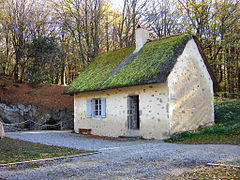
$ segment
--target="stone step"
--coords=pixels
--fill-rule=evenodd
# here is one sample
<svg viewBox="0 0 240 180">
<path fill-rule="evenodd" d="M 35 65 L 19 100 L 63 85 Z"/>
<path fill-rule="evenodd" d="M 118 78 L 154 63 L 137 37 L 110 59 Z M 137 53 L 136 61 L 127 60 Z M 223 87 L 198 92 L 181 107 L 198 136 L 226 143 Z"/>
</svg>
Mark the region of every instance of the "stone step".
<svg viewBox="0 0 240 180">
<path fill-rule="evenodd" d="M 118 140 L 123 140 L 124 142 L 124 140 L 128 141 L 129 140 L 134 140 L 132 141 L 137 140 L 138 140 L 142 138 L 142 136 L 129 136 L 125 135 L 127 136 L 118 136 Z"/>
</svg>

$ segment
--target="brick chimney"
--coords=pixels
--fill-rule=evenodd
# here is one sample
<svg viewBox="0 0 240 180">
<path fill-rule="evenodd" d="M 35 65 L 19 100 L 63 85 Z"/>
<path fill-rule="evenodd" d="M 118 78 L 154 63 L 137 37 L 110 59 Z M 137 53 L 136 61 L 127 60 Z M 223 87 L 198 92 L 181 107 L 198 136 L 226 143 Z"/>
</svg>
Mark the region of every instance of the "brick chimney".
<svg viewBox="0 0 240 180">
<path fill-rule="evenodd" d="M 135 33 L 136 48 L 134 52 L 134 53 L 138 52 L 143 46 L 147 41 L 149 38 L 149 32 L 145 29 L 141 28 L 140 25 L 138 25 Z"/>
</svg>

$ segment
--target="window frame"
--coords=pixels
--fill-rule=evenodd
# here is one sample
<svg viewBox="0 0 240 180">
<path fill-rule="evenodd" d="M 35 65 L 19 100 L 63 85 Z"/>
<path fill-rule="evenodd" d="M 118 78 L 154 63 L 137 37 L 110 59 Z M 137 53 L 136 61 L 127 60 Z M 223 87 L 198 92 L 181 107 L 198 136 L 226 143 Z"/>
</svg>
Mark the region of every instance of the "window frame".
<svg viewBox="0 0 240 180">
<path fill-rule="evenodd" d="M 105 118 L 106 116 L 106 98 L 92 98 L 90 99 L 86 99 L 86 117 L 89 118 Z"/>
</svg>

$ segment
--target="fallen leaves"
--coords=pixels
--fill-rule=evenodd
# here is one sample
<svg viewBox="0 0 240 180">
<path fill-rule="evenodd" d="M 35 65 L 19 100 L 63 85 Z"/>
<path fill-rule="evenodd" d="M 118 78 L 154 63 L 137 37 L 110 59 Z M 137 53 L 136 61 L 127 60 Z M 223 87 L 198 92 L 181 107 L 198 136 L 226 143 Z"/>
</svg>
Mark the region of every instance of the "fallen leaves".
<svg viewBox="0 0 240 180">
<path fill-rule="evenodd" d="M 179 176 L 179 179 L 216 179 L 216 180 L 221 179 L 240 179 L 240 169 L 239 167 L 225 166 L 212 166 L 210 167 L 203 167 L 194 169 L 193 171 L 187 172 L 184 173 Z"/>
<path fill-rule="evenodd" d="M 18 103 L 26 105 L 30 104 L 35 105 L 47 110 L 48 109 L 64 110 L 73 111 L 73 96 L 67 95 L 63 95 L 63 93 L 66 88 L 66 86 L 54 85 L 46 84 L 42 84 L 35 88 L 32 87 L 27 84 L 21 83 L 13 83 L 11 79 L 4 76 L 0 76 L 1 82 L 5 84 L 8 88 L 0 88 L 0 96 L 1 102 L 5 103 L 6 104 L 18 104 Z"/>
</svg>

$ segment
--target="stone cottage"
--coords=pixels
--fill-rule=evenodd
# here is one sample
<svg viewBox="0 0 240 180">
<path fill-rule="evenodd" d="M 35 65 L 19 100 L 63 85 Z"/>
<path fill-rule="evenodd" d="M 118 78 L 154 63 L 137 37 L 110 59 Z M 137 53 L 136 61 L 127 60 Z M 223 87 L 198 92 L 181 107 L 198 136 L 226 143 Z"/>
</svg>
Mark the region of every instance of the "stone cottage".
<svg viewBox="0 0 240 180">
<path fill-rule="evenodd" d="M 141 136 L 148 139 L 152 138 L 159 139 L 164 139 L 175 133 L 191 130 L 214 123 L 214 85 L 213 81 L 214 77 L 200 48 L 198 39 L 194 36 L 185 34 L 172 36 L 158 40 L 149 40 L 148 31 L 139 27 L 136 31 L 136 46 L 121 49 L 101 54 L 95 58 L 89 66 L 73 81 L 65 92 L 74 95 L 74 129 L 76 133 L 80 129 L 91 129 L 91 133 L 95 135 L 116 137 L 121 136 Z"/>
</svg>

